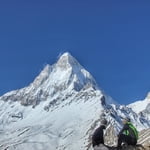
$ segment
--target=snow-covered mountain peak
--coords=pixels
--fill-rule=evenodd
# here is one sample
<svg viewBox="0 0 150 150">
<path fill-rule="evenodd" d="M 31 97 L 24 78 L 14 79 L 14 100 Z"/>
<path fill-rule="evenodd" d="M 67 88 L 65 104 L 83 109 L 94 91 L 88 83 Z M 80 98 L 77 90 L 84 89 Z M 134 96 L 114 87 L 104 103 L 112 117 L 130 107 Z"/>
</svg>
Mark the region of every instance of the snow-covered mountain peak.
<svg viewBox="0 0 150 150">
<path fill-rule="evenodd" d="M 140 120 L 144 122 L 146 120 L 150 120 L 150 92 L 149 92 L 144 100 L 140 100 L 133 103 L 127 106 L 130 108 L 135 112 L 140 115 L 142 119 Z"/>
<path fill-rule="evenodd" d="M 115 128 L 111 137 L 110 135 L 111 130 L 109 130 L 109 136 L 113 146 L 114 142 L 114 136 L 121 127 L 121 118 L 130 117 L 133 123 L 137 126 L 139 130 L 150 127 L 150 122 L 146 115 L 143 116 L 136 113 L 130 108 L 118 104 L 109 96 L 99 89 L 94 79 L 78 62 L 75 58 L 68 53 L 63 53 L 55 64 L 51 65 L 46 65 L 39 75 L 35 79 L 30 85 L 21 89 L 9 92 L 0 97 L 0 149 L 23 150 L 29 149 L 34 150 L 48 149 L 55 150 L 74 150 L 78 149 L 83 150 L 91 150 L 91 136 L 93 132 L 99 125 L 100 119 L 105 118 L 109 121 L 109 127 Z M 148 106 L 145 113 L 150 115 L 150 106 Z"/>
<path fill-rule="evenodd" d="M 66 69 L 72 67 L 81 67 L 81 66 L 78 62 L 69 52 L 66 52 L 60 56 L 58 61 L 57 61 L 56 65 L 62 69 Z"/>
<path fill-rule="evenodd" d="M 83 87 L 88 86 L 92 87 L 97 88 L 97 85 L 94 79 L 90 74 L 90 73 L 83 68 L 79 63 L 70 53 L 66 52 L 67 53 L 62 54 L 59 58 L 57 62 L 52 67 L 52 73 L 51 73 L 54 79 L 55 79 L 55 83 L 60 84 L 67 85 L 67 87 L 69 86 L 74 89 L 78 91 L 82 89 Z"/>
<path fill-rule="evenodd" d="M 70 53 L 64 53 L 64 54 L 60 56 L 59 60 L 54 64 L 50 66 L 49 64 L 44 67 L 44 68 L 31 84 L 28 86 L 19 90 L 9 92 L 2 96 L 1 98 L 6 101 L 10 100 L 13 101 L 21 101 L 21 104 L 26 105 L 32 105 L 36 106 L 40 102 L 47 99 L 49 97 L 53 97 L 57 96 L 61 94 L 66 95 L 66 91 L 69 93 L 75 92 L 92 87 L 93 89 L 97 89 L 97 85 L 94 79 L 90 74 L 88 71 L 86 71 Z"/>
</svg>

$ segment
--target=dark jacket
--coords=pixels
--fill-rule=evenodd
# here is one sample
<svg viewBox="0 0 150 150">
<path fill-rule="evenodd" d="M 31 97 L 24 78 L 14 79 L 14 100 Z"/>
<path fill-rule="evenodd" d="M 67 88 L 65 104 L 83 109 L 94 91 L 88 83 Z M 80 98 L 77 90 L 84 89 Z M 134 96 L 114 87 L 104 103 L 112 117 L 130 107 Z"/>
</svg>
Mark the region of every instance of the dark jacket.
<svg viewBox="0 0 150 150">
<path fill-rule="evenodd" d="M 119 134 L 119 136 L 122 134 L 129 136 L 132 138 L 136 140 L 138 139 L 138 133 L 136 129 L 131 123 L 132 122 L 127 122 L 123 127 Z"/>
<path fill-rule="evenodd" d="M 93 147 L 100 144 L 104 144 L 104 136 L 103 138 L 104 135 L 103 130 L 107 128 L 103 125 L 100 126 L 100 127 L 96 129 L 92 137 L 92 143 Z"/>
</svg>

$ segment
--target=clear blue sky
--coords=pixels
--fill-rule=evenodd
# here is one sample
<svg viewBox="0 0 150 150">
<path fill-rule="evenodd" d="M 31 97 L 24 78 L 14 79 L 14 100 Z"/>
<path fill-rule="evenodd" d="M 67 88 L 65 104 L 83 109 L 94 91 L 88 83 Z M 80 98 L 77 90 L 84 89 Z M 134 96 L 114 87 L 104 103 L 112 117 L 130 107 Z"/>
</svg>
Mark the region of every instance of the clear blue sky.
<svg viewBox="0 0 150 150">
<path fill-rule="evenodd" d="M 123 104 L 127 104 L 139 99 L 143 99 L 150 90 L 150 1 L 132 0 L 127 0 L 123 1 L 119 0 L 59 0 L 61 1 L 53 0 L 1 0 L 0 3 L 0 96 L 6 92 L 27 86 L 39 73 L 46 63 L 52 64 L 57 60 L 57 56 L 61 53 L 68 51 L 93 75 L 100 87 L 117 101 Z"/>
</svg>

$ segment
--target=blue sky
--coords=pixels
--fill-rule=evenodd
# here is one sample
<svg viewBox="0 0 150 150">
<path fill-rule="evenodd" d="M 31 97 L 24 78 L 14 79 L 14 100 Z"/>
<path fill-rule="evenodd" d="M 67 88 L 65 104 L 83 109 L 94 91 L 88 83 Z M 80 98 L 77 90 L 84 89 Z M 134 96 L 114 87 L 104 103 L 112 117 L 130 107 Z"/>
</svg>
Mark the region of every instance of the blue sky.
<svg viewBox="0 0 150 150">
<path fill-rule="evenodd" d="M 61 53 L 68 51 L 92 74 L 101 88 L 108 94 L 121 104 L 127 104 L 139 99 L 143 99 L 150 90 L 150 1 L 126 0 L 127 1 L 115 0 L 70 0 L 66 1 L 38 0 L 17 0 L 7 0 L 3 1 L 0 1 L 0 96 L 6 92 L 27 86 L 39 73 L 46 63 L 52 64 L 57 60 L 57 56 Z"/>
</svg>

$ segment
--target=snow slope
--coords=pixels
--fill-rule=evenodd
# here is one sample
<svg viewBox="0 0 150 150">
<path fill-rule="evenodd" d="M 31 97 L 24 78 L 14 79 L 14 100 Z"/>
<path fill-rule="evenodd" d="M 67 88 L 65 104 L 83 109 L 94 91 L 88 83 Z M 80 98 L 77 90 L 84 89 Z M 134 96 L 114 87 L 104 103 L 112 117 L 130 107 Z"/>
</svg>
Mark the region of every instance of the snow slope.
<svg viewBox="0 0 150 150">
<path fill-rule="evenodd" d="M 128 107 L 132 108 L 136 113 L 139 113 L 145 110 L 148 104 L 150 104 L 150 93 L 148 93 L 148 94 L 144 100 L 137 101 L 133 103 L 128 105 Z"/>
<path fill-rule="evenodd" d="M 127 106 L 130 108 L 134 111 L 140 116 L 141 116 L 142 120 L 140 121 L 144 120 L 142 121 L 149 120 L 150 120 L 150 93 L 148 93 L 145 99 L 140 101 L 137 101 Z"/>
<path fill-rule="evenodd" d="M 55 64 L 46 66 L 30 85 L 24 88 L 9 92 L 0 97 L 0 149 L 18 150 L 22 149 L 23 150 L 42 150 L 46 149 L 55 150 L 91 150 L 91 136 L 93 132 L 99 125 L 100 119 L 104 117 L 110 122 L 108 128 L 113 126 L 116 134 L 122 126 L 121 119 L 127 116 L 131 118 L 132 122 L 137 126 L 139 130 L 150 127 L 150 120 L 146 119 L 142 116 L 134 112 L 131 108 L 117 104 L 112 98 L 99 89 L 93 77 L 79 64 L 77 60 L 68 53 L 64 53 Z"/>
</svg>

